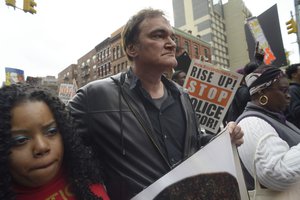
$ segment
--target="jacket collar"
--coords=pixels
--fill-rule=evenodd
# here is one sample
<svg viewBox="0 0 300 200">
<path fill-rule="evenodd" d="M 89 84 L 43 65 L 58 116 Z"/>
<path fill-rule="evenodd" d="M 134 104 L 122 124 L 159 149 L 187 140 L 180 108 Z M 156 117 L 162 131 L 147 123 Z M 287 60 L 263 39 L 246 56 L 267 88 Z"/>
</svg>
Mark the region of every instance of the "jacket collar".
<svg viewBox="0 0 300 200">
<path fill-rule="evenodd" d="M 129 89 L 131 90 L 137 87 L 141 87 L 141 82 L 138 76 L 135 75 L 132 69 L 133 68 L 130 68 L 127 73 L 127 75 L 129 82 Z M 179 93 L 181 93 L 179 89 L 174 83 L 175 82 L 168 80 L 163 74 L 161 77 L 161 80 L 166 88 L 172 92 Z"/>
</svg>

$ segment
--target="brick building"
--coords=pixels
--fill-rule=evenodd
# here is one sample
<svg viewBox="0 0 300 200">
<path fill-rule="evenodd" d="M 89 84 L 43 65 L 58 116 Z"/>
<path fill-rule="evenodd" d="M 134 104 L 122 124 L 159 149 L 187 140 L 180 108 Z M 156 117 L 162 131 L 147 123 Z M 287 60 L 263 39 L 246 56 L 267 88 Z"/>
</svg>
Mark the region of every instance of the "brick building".
<svg viewBox="0 0 300 200">
<path fill-rule="evenodd" d="M 76 81 L 79 88 L 80 87 L 94 80 L 101 79 L 126 70 L 130 66 L 130 62 L 127 59 L 126 55 L 123 50 L 122 45 L 121 36 L 121 32 L 123 27 L 121 27 L 111 34 L 111 36 L 100 43 L 94 48 L 90 51 L 77 60 L 77 64 L 73 64 L 68 67 L 62 71 L 58 75 L 58 83 L 72 83 L 73 77 Z M 211 62 L 211 47 L 209 43 L 204 41 L 198 36 L 193 36 L 191 32 L 187 33 L 176 28 L 174 28 L 175 33 L 176 37 L 176 43 L 179 50 L 177 53 L 179 56 L 182 52 L 186 51 L 191 58 L 196 58 L 198 59 L 202 56 L 207 62 Z"/>
</svg>

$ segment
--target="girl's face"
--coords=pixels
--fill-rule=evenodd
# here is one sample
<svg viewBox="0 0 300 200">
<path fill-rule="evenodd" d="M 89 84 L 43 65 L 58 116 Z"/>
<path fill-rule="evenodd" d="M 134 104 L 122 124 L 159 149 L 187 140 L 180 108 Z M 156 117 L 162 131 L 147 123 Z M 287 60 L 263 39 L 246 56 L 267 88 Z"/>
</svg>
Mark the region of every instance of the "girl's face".
<svg viewBox="0 0 300 200">
<path fill-rule="evenodd" d="M 11 133 L 15 143 L 11 150 L 9 161 L 10 172 L 15 182 L 23 186 L 34 187 L 42 186 L 52 180 L 57 174 L 61 167 L 64 153 L 62 138 L 59 132 L 53 115 L 48 106 L 44 102 L 38 101 L 31 102 L 30 100 L 17 105 L 11 111 L 12 116 L 11 125 L 12 126 Z"/>
</svg>

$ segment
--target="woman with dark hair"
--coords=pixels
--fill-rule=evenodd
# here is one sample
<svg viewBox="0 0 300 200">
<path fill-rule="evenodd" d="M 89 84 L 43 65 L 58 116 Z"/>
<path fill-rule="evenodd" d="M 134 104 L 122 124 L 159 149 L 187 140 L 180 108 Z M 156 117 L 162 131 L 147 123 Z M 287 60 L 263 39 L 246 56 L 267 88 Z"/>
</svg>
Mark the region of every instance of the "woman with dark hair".
<svg viewBox="0 0 300 200">
<path fill-rule="evenodd" d="M 82 144 L 80 138 L 72 128 L 72 121 L 65 108 L 65 106 L 50 90 L 25 84 L 6 86 L 0 89 L 0 175 L 1 179 L 0 186 L 0 199 L 11 200 L 47 199 L 90 200 L 109 199 L 103 184 L 101 170 L 98 163 L 93 158 L 91 150 Z"/>
<path fill-rule="evenodd" d="M 254 178 L 265 188 L 274 191 L 282 191 L 277 194 L 289 193 L 291 189 L 300 181 L 300 130 L 291 123 L 287 121 L 284 116 L 284 112 L 290 102 L 289 87 L 289 83 L 285 75 L 279 68 L 268 65 L 258 67 L 253 73 L 246 76 L 245 80 L 250 92 L 251 100 L 247 105 L 244 112 L 237 120 L 239 124 L 244 132 L 244 144 L 238 148 L 239 154 L 245 169 L 245 177 L 248 189 L 251 190 L 254 188 Z M 298 188 L 298 193 L 300 188 Z"/>
</svg>

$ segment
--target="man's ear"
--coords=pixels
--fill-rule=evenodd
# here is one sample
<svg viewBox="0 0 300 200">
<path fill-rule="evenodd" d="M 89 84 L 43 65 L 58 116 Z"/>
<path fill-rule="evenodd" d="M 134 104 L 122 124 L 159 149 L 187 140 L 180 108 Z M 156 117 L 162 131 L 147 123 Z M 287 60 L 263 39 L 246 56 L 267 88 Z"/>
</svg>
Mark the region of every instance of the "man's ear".
<svg viewBox="0 0 300 200">
<path fill-rule="evenodd" d="M 137 56 L 136 45 L 131 44 L 129 45 L 128 45 L 126 49 L 126 53 L 131 57 L 136 57 Z"/>
</svg>

